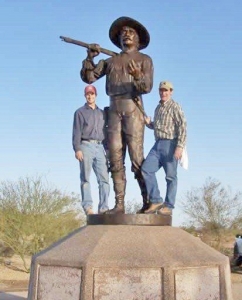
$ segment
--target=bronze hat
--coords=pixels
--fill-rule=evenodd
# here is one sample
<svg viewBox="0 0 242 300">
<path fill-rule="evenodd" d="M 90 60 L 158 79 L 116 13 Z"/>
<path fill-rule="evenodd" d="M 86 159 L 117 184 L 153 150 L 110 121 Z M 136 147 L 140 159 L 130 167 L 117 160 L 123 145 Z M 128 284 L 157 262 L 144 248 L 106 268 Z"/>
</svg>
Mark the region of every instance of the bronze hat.
<svg viewBox="0 0 242 300">
<path fill-rule="evenodd" d="M 147 30 L 142 24 L 135 20 L 131 18 L 127 17 L 120 17 L 113 22 L 109 30 L 109 37 L 110 39 L 117 47 L 121 48 L 119 34 L 122 28 L 125 26 L 131 27 L 131 28 L 135 29 L 139 37 L 139 50 L 146 48 L 148 45 L 150 40 L 150 36 Z"/>
</svg>

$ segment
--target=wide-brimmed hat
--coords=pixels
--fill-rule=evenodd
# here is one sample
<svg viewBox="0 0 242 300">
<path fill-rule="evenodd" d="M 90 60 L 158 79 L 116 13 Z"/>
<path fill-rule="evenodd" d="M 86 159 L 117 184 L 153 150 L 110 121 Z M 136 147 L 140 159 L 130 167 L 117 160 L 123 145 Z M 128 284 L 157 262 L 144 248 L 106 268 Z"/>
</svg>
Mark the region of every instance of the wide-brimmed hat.
<svg viewBox="0 0 242 300">
<path fill-rule="evenodd" d="M 120 17 L 113 22 L 109 30 L 109 37 L 112 42 L 118 47 L 121 48 L 120 39 L 120 37 L 119 37 L 121 29 L 125 26 L 131 27 L 131 28 L 135 29 L 139 37 L 139 50 L 146 48 L 148 45 L 150 40 L 150 36 L 147 30 L 142 24 L 135 20 L 131 18 L 127 17 Z"/>
</svg>

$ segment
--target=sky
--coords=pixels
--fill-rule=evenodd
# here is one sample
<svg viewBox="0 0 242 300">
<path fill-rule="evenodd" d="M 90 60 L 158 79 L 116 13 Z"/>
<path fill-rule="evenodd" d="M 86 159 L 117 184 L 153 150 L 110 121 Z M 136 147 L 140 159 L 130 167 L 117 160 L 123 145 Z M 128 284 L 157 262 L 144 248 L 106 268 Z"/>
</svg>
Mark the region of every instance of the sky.
<svg viewBox="0 0 242 300">
<path fill-rule="evenodd" d="M 186 116 L 188 127 L 187 147 L 189 159 L 189 169 L 185 170 L 178 166 L 178 189 L 176 205 L 173 215 L 173 226 L 183 225 L 186 220 L 181 204 L 186 192 L 205 183 L 206 178 L 211 177 L 220 181 L 225 186 L 230 186 L 234 193 L 242 190 L 242 161 L 240 153 L 242 146 L 242 124 L 241 120 L 242 102 L 241 90 L 242 72 L 242 2 L 238 0 L 203 1 L 185 0 L 116 1 L 46 0 L 37 1 L 25 0 L 0 0 L 1 47 L 0 52 L 0 181 L 10 180 L 15 182 L 20 177 L 44 175 L 51 184 L 63 191 L 79 193 L 79 163 L 75 160 L 71 142 L 73 117 L 74 111 L 85 103 L 83 92 L 86 85 L 80 78 L 79 72 L 86 53 L 85 48 L 62 42 L 58 36 L 66 36 L 89 43 L 98 43 L 103 47 L 117 52 L 120 50 L 109 40 L 108 31 L 113 21 L 123 15 L 136 19 L 146 27 L 150 34 L 150 44 L 143 52 L 152 58 L 154 66 L 154 83 L 152 91 L 143 97 L 146 113 L 153 118 L 154 110 L 159 101 L 158 87 L 160 81 L 169 80 L 174 84 L 173 98 L 181 105 Z M 140 192 L 131 172 L 129 159 L 127 155 L 126 162 L 128 183 L 125 201 L 142 202 Z M 105 92 L 105 77 L 94 83 L 98 91 L 97 103 L 100 108 L 109 105 L 109 99 Z M 154 143 L 154 132 L 147 128 L 145 132 L 144 151 L 145 157 Z M 157 174 L 161 195 L 165 196 L 165 176 L 162 168 Z M 97 209 L 98 197 L 96 178 L 92 175 L 92 190 L 94 201 L 94 208 Z M 111 209 L 114 204 L 114 195 L 110 178 L 111 190 L 109 203 Z M 101 54 L 94 60 L 105 59 L 106 55 Z"/>
</svg>

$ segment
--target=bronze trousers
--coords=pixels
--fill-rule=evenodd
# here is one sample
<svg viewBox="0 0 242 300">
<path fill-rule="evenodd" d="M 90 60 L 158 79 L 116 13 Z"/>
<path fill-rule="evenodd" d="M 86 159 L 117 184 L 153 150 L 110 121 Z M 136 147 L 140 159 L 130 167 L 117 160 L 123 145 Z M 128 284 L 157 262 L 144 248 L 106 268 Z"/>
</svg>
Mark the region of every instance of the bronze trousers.
<svg viewBox="0 0 242 300">
<path fill-rule="evenodd" d="M 125 160 L 126 150 L 128 149 L 131 162 L 131 170 L 134 174 L 138 182 L 143 199 L 146 199 L 147 195 L 146 188 L 141 171 L 141 166 L 144 160 L 143 148 L 144 134 L 144 119 L 142 114 L 135 104 L 132 99 L 124 99 L 122 100 L 112 100 L 110 106 L 108 117 L 108 143 L 109 153 L 110 169 L 112 176 L 115 195 L 116 200 L 123 200 L 125 195 L 126 185 Z"/>
</svg>

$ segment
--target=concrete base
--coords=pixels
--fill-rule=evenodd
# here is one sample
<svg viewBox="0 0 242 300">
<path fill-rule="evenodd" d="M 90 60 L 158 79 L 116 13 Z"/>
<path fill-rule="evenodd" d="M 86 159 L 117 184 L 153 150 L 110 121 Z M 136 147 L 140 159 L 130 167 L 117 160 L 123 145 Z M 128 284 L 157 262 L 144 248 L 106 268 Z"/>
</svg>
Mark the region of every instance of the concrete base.
<svg viewBox="0 0 242 300">
<path fill-rule="evenodd" d="M 96 225 L 89 225 L 79 229 L 49 248 L 32 257 L 32 261 L 28 300 L 117 300 L 169 300 L 232 300 L 229 259 L 225 256 L 205 244 L 199 239 L 178 228 L 167 226 Z"/>
</svg>

